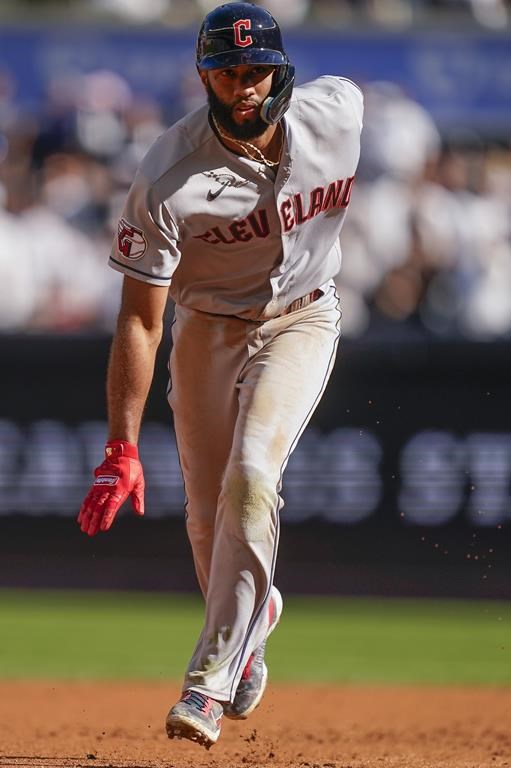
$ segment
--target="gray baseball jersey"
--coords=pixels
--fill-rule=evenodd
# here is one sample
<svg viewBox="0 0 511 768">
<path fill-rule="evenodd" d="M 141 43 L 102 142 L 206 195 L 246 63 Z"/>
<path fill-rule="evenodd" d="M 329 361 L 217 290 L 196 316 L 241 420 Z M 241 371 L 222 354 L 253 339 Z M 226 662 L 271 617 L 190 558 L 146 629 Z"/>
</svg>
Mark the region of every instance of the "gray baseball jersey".
<svg viewBox="0 0 511 768">
<path fill-rule="evenodd" d="M 250 319 L 264 319 L 277 316 L 294 300 L 328 284 L 340 269 L 341 255 L 339 237 L 349 200 L 358 161 L 363 100 L 359 88 L 348 79 L 328 75 L 295 89 L 285 120 L 285 140 L 278 175 L 262 163 L 234 154 L 219 141 L 208 120 L 208 106 L 203 106 L 176 123 L 155 142 L 144 159 L 127 198 L 110 259 L 110 266 L 132 277 L 155 285 L 168 286 L 175 303 L 192 309 Z"/>
</svg>

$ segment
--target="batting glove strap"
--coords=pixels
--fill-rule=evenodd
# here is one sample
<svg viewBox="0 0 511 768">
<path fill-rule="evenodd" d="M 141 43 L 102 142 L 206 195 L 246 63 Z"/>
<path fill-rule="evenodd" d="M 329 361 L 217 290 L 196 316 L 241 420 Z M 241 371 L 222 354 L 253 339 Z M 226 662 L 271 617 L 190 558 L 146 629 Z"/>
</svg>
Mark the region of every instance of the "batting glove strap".
<svg viewBox="0 0 511 768">
<path fill-rule="evenodd" d="M 105 445 L 105 458 L 108 460 L 118 458 L 122 456 L 139 461 L 138 446 L 123 440 L 110 440 Z"/>
</svg>

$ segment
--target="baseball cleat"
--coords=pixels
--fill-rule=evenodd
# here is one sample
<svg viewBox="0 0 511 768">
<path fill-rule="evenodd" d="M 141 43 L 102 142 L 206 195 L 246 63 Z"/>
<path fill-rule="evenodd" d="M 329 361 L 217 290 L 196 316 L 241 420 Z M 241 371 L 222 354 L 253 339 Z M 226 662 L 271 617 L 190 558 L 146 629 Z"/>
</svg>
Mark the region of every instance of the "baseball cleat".
<svg viewBox="0 0 511 768">
<path fill-rule="evenodd" d="M 220 724 L 223 713 L 223 705 L 206 695 L 195 691 L 189 690 L 184 693 L 180 701 L 171 708 L 166 718 L 166 731 L 169 738 L 185 738 L 195 742 L 208 749 L 216 742 L 220 734 Z"/>
<path fill-rule="evenodd" d="M 256 708 L 260 703 L 266 688 L 268 676 L 268 670 L 264 660 L 266 641 L 279 622 L 282 613 L 283 601 L 279 591 L 273 586 L 269 609 L 269 628 L 265 639 L 250 656 L 242 674 L 233 702 L 224 704 L 224 714 L 231 719 L 246 719 Z"/>
</svg>

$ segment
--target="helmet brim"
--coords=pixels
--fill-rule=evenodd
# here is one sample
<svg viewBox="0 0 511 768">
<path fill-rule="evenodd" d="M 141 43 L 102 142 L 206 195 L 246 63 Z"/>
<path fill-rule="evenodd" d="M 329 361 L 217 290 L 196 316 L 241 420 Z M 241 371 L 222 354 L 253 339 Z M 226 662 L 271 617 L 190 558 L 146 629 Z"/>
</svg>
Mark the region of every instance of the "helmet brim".
<svg viewBox="0 0 511 768">
<path fill-rule="evenodd" d="M 264 49 L 260 49 L 252 47 L 249 50 L 241 51 L 237 49 L 230 50 L 204 56 L 198 64 L 198 68 L 207 70 L 234 67 L 242 65 L 246 65 L 257 64 L 279 66 L 286 65 L 288 61 L 287 57 L 280 51 Z"/>
</svg>

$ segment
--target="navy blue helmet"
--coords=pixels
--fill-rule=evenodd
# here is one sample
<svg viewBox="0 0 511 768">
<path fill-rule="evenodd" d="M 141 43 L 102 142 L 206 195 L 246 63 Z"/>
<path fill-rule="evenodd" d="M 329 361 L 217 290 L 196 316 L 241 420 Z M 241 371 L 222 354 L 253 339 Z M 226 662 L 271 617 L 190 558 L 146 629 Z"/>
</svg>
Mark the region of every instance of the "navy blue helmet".
<svg viewBox="0 0 511 768">
<path fill-rule="evenodd" d="M 261 106 L 261 118 L 270 125 L 279 121 L 288 108 L 294 84 L 294 69 L 284 51 L 280 29 L 274 17 L 265 9 L 252 3 L 234 2 L 221 5 L 209 13 L 202 23 L 197 42 L 197 66 L 199 70 L 205 70 L 255 64 L 271 65 L 275 67 L 272 90 Z"/>
</svg>

